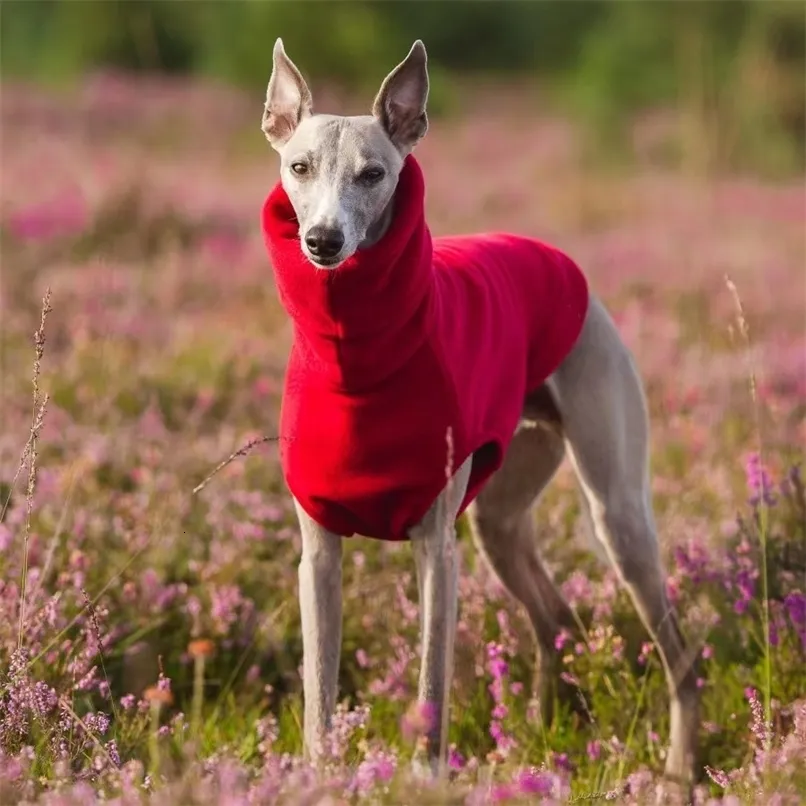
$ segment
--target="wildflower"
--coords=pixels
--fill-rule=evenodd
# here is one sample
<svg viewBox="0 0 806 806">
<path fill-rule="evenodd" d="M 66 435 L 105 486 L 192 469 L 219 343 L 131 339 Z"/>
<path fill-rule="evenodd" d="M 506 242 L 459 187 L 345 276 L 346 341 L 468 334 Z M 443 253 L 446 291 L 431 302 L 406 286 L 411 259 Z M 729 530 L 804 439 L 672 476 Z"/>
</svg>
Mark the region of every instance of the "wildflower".
<svg viewBox="0 0 806 806">
<path fill-rule="evenodd" d="M 579 680 L 573 675 L 567 672 L 563 671 L 560 675 L 560 679 L 564 682 L 572 686 L 581 687 Z"/>
<path fill-rule="evenodd" d="M 505 758 L 516 743 L 514 739 L 505 732 L 502 722 L 508 714 L 508 709 L 504 701 L 505 687 L 504 682 L 509 670 L 508 664 L 503 657 L 504 650 L 501 644 L 490 642 L 487 646 L 487 669 L 493 679 L 488 688 L 493 697 L 494 703 L 491 722 L 489 730 L 492 737 L 496 743 L 496 753 Z"/>
<path fill-rule="evenodd" d="M 43 682 L 39 681 L 33 687 L 31 694 L 31 699 L 34 712 L 41 717 L 45 716 L 54 710 L 58 702 L 58 697 L 54 689 Z"/>
<path fill-rule="evenodd" d="M 110 722 L 110 718 L 105 714 L 101 712 L 87 714 L 83 719 L 84 725 L 86 726 L 87 730 L 98 735 L 104 735 L 108 729 Z"/>
<path fill-rule="evenodd" d="M 215 646 L 214 642 L 208 639 L 197 639 L 190 642 L 188 646 L 188 654 L 193 658 L 202 658 L 206 659 L 212 657 L 215 651 Z"/>
<path fill-rule="evenodd" d="M 771 739 L 771 727 L 765 722 L 763 707 L 756 690 L 749 686 L 744 692 L 750 704 L 752 717 L 751 722 L 751 730 L 761 746 L 765 748 Z"/>
<path fill-rule="evenodd" d="M 520 773 L 517 777 L 515 782 L 519 793 L 527 795 L 548 795 L 552 793 L 554 783 L 552 779 L 549 775 L 539 773 L 533 770 L 529 770 Z"/>
<path fill-rule="evenodd" d="M 722 788 L 727 788 L 730 784 L 727 774 L 723 771 L 712 768 L 706 765 L 705 768 L 705 772 L 712 781 Z"/>
<path fill-rule="evenodd" d="M 255 728 L 257 736 L 259 742 L 258 749 L 264 755 L 270 752 L 272 746 L 279 736 L 279 725 L 275 716 L 270 714 L 262 719 L 257 721 Z"/>
<path fill-rule="evenodd" d="M 474 804 L 477 803 L 481 804 L 490 802 L 493 803 L 502 803 L 515 797 L 517 793 L 516 788 L 509 784 L 500 784 L 492 788 L 489 793 L 489 798 L 487 799 L 479 792 L 480 799 L 470 801 Z"/>
<path fill-rule="evenodd" d="M 802 626 L 806 626 L 806 595 L 802 593 L 791 593 L 786 596 L 784 600 L 790 619 L 795 625 Z"/>
<path fill-rule="evenodd" d="M 639 655 L 637 660 L 640 665 L 645 665 L 654 648 L 654 642 L 643 642 Z"/>
<path fill-rule="evenodd" d="M 747 457 L 745 464 L 745 471 L 748 489 L 750 493 L 749 503 L 754 507 L 758 506 L 762 501 L 769 506 L 774 506 L 777 500 L 772 491 L 773 487 L 772 483 L 759 454 L 754 452 Z"/>
<path fill-rule="evenodd" d="M 44 241 L 64 237 L 75 236 L 85 228 L 89 221 L 89 214 L 84 198 L 76 193 L 19 210 L 10 217 L 9 227 L 15 237 L 22 240 Z"/>
<path fill-rule="evenodd" d="M 566 643 L 571 640 L 571 635 L 567 630 L 563 628 L 555 637 L 554 642 L 555 649 L 558 651 L 562 650 Z"/>
<path fill-rule="evenodd" d="M 358 765 L 351 788 L 359 794 L 364 794 L 368 792 L 378 783 L 387 783 L 393 777 L 397 767 L 397 758 L 390 753 L 380 752 L 367 753 L 363 761 Z"/>
<path fill-rule="evenodd" d="M 450 745 L 448 752 L 448 766 L 453 769 L 458 770 L 462 770 L 466 765 L 466 761 L 462 754 L 456 749 L 455 745 Z"/>
<path fill-rule="evenodd" d="M 173 702 L 173 696 L 170 690 L 156 685 L 146 689 L 144 693 L 144 698 L 148 703 L 159 706 L 163 705 L 170 706 Z"/>
<path fill-rule="evenodd" d="M 401 729 L 404 737 L 410 740 L 418 738 L 429 733 L 436 726 L 437 712 L 435 704 L 426 702 L 413 702 L 401 720 Z"/>
</svg>

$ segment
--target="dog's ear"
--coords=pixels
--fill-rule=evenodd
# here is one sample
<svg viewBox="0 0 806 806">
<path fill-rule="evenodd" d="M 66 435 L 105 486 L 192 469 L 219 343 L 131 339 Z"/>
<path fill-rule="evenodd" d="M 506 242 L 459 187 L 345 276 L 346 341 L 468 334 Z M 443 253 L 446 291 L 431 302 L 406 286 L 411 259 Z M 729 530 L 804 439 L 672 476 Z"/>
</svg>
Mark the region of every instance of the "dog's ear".
<svg viewBox="0 0 806 806">
<path fill-rule="evenodd" d="M 266 100 L 261 128 L 272 147 L 279 150 L 291 137 L 302 119 L 311 114 L 312 106 L 312 97 L 307 85 L 300 72 L 285 53 L 282 39 L 278 38 L 274 46 L 272 73 L 268 84 Z"/>
<path fill-rule="evenodd" d="M 422 40 L 416 40 L 407 56 L 385 79 L 374 102 L 372 112 L 374 116 L 381 124 L 389 137 L 401 153 L 408 154 L 426 133 L 428 125 L 426 110 L 429 87 L 426 50 Z"/>
</svg>

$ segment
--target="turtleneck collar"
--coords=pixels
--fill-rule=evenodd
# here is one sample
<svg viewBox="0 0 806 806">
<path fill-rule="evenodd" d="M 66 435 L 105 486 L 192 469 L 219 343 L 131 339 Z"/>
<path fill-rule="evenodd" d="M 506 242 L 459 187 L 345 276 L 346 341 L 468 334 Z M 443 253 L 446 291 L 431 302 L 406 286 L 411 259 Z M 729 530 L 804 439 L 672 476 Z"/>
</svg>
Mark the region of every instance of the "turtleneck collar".
<svg viewBox="0 0 806 806">
<path fill-rule="evenodd" d="M 262 209 L 262 229 L 281 301 L 294 323 L 295 347 L 303 353 L 305 363 L 320 375 L 324 384 L 348 391 L 364 389 L 381 382 L 410 358 L 426 339 L 433 295 L 432 240 L 424 218 L 425 185 L 419 163 L 409 154 L 401 171 L 393 201 L 393 216 L 389 229 L 376 244 L 358 251 L 333 270 L 319 269 L 304 256 L 300 245 L 299 224 L 287 193 L 279 181 L 268 196 Z"/>
</svg>

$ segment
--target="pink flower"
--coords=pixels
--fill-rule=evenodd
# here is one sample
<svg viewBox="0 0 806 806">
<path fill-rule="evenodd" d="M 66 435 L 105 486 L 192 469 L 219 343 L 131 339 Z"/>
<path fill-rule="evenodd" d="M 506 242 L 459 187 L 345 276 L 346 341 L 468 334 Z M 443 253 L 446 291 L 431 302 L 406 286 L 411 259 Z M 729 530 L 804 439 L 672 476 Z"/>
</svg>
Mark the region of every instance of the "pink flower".
<svg viewBox="0 0 806 806">
<path fill-rule="evenodd" d="M 9 227 L 14 236 L 21 240 L 30 241 L 44 241 L 62 237 L 76 235 L 85 229 L 89 220 L 89 214 L 84 198 L 76 193 L 53 201 L 30 206 L 13 214 L 9 222 Z"/>
<path fill-rule="evenodd" d="M 277 392 L 276 382 L 268 376 L 261 376 L 253 383 L 253 393 L 258 397 L 266 397 Z"/>
<path fill-rule="evenodd" d="M 431 703 L 414 702 L 403 717 L 401 724 L 401 729 L 405 738 L 412 740 L 427 734 L 435 727 L 437 718 L 437 710 L 435 704 Z"/>
<path fill-rule="evenodd" d="M 523 794 L 530 795 L 548 795 L 552 793 L 554 783 L 551 776 L 531 770 L 522 772 L 517 776 L 515 781 L 518 791 Z"/>
</svg>

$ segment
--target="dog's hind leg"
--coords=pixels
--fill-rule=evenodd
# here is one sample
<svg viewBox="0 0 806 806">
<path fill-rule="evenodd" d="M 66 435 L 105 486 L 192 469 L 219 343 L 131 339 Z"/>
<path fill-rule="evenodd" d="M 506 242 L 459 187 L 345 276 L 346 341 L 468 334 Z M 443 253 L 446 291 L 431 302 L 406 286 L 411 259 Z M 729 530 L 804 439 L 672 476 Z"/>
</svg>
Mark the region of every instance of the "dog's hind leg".
<svg viewBox="0 0 806 806">
<path fill-rule="evenodd" d="M 552 720 L 555 695 L 571 697 L 574 692 L 561 690 L 560 681 L 559 655 L 555 647 L 555 638 L 562 628 L 575 631 L 575 617 L 545 568 L 538 550 L 533 508 L 539 496 L 555 474 L 565 455 L 565 445 L 559 430 L 559 419 L 542 417 L 540 412 L 535 412 L 536 426 L 519 430 L 511 442 L 501 467 L 491 478 L 467 510 L 475 545 L 480 553 L 488 562 L 506 589 L 524 606 L 532 624 L 537 644 L 535 679 L 542 719 L 546 725 Z M 528 402 L 524 413 L 527 418 L 532 415 Z"/>
<path fill-rule="evenodd" d="M 696 650 L 688 649 L 666 593 L 666 579 L 659 552 L 651 501 L 649 474 L 649 430 L 645 397 L 636 368 L 611 319 L 599 301 L 593 298 L 583 330 L 575 347 L 548 382 L 560 411 L 573 465 L 580 481 L 596 534 L 629 591 L 641 619 L 656 642 L 666 675 L 671 700 L 670 719 L 670 746 L 665 771 L 671 778 L 692 780 L 698 729 L 698 693 L 696 683 Z"/>
<path fill-rule="evenodd" d="M 295 500 L 296 510 L 302 537 L 302 554 L 299 566 L 299 593 L 303 647 L 304 741 L 305 755 L 315 763 L 321 759 L 336 703 L 342 627 L 342 537 L 327 531 L 309 517 Z"/>
<path fill-rule="evenodd" d="M 418 690 L 418 703 L 429 711 L 430 724 L 426 734 L 430 776 L 439 773 L 446 756 L 447 724 L 457 616 L 458 576 L 455 524 L 458 512 L 465 495 L 473 461 L 469 457 L 457 471 L 421 522 L 409 532 L 416 564 L 420 600 L 422 656 Z"/>
</svg>

